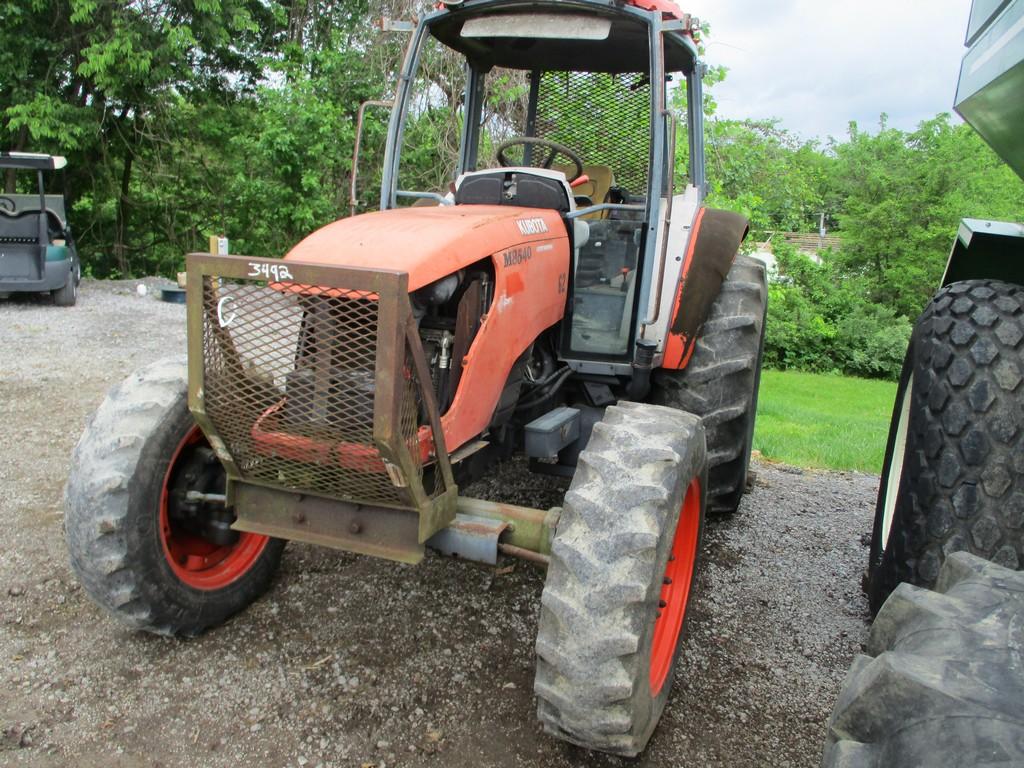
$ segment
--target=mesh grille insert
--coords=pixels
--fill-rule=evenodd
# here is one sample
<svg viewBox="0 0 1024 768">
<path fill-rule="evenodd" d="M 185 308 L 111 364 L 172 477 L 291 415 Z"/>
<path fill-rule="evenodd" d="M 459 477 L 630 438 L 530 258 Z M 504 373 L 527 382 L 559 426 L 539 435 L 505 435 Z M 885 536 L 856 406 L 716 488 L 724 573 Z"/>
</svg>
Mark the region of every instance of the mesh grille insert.
<svg viewBox="0 0 1024 768">
<path fill-rule="evenodd" d="M 405 491 L 393 482 L 395 468 L 386 466 L 374 442 L 374 409 L 377 373 L 379 327 L 377 295 L 366 291 L 351 291 L 300 284 L 270 285 L 260 281 L 203 276 L 203 389 L 205 410 L 244 479 L 366 503 L 403 506 L 408 503 Z M 419 392 L 408 361 L 401 380 L 400 433 L 413 458 L 418 472 L 422 476 Z"/>
<path fill-rule="evenodd" d="M 644 195 L 647 191 L 650 147 L 650 132 L 651 88 L 649 79 L 645 73 L 612 74 L 580 72 L 544 72 L 541 77 L 538 100 L 536 136 L 561 143 L 578 152 L 587 164 L 609 165 L 613 170 L 616 184 L 634 194 Z"/>
</svg>

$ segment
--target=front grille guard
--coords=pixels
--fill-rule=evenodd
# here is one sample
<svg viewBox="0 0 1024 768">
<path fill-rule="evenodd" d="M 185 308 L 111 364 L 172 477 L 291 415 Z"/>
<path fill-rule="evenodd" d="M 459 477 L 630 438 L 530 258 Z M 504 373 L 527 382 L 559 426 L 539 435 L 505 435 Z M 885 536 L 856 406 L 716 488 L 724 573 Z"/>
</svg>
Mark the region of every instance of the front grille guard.
<svg viewBox="0 0 1024 768">
<path fill-rule="evenodd" d="M 457 494 L 423 349 L 408 299 L 408 274 L 244 257 L 191 254 L 187 258 L 188 307 L 189 407 L 228 473 L 230 504 L 232 482 L 241 482 L 373 506 L 410 510 L 418 513 L 420 543 L 454 520 Z"/>
</svg>

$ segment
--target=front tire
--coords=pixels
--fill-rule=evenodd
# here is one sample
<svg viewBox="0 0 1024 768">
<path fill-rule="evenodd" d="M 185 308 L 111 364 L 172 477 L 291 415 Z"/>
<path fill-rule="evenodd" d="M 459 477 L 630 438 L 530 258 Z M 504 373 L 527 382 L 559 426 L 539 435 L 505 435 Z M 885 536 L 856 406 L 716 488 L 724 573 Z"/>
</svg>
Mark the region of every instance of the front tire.
<svg viewBox="0 0 1024 768">
<path fill-rule="evenodd" d="M 666 705 L 682 643 L 690 599 L 696 581 L 704 512 L 707 475 L 704 430 L 699 418 L 670 408 L 624 402 L 607 409 L 603 421 L 596 425 L 567 495 L 553 542 L 538 631 L 535 691 L 538 698 L 538 716 L 548 734 L 587 748 L 631 757 L 644 749 Z"/>
<path fill-rule="evenodd" d="M 160 361 L 139 371 L 112 389 L 92 418 L 74 452 L 66 493 L 66 535 L 72 567 L 89 596 L 122 623 L 133 628 L 168 635 L 193 635 L 220 623 L 252 602 L 267 589 L 280 561 L 285 541 L 249 534 L 232 534 L 223 520 L 219 533 L 209 533 L 211 511 L 202 505 L 180 506 L 186 492 L 215 493 L 223 491 L 223 469 L 206 444 L 187 407 L 186 364 L 183 358 Z"/>
<path fill-rule="evenodd" d="M 1024 287 L 997 281 L 977 280 L 954 283 L 937 293 L 915 325 L 897 394 L 879 492 L 866 583 L 871 610 L 875 612 L 901 581 L 932 588 L 944 560 L 955 551 L 967 551 L 1010 568 L 1020 568 L 1024 563 Z"/>
</svg>

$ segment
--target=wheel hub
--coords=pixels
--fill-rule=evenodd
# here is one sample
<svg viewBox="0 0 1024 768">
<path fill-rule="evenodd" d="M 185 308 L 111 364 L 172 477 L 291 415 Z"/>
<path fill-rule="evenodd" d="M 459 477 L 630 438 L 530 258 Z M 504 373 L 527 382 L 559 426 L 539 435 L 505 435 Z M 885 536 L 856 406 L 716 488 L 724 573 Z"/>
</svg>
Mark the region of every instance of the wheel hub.
<svg viewBox="0 0 1024 768">
<path fill-rule="evenodd" d="M 212 590 L 225 588 L 246 573 L 257 560 L 269 541 L 269 537 L 248 533 L 239 534 L 230 527 L 235 518 L 222 502 L 225 483 L 224 470 L 199 428 L 195 427 L 182 440 L 171 459 L 165 476 L 161 495 L 159 528 L 164 554 L 171 569 L 182 582 L 195 589 Z"/>
</svg>

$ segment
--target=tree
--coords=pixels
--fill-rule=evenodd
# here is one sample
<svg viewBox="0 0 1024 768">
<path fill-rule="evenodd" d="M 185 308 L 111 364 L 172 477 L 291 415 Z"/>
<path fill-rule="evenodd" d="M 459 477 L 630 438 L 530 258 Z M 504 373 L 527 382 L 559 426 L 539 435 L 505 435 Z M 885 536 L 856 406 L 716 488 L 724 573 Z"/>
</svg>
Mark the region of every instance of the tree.
<svg viewBox="0 0 1024 768">
<path fill-rule="evenodd" d="M 707 125 L 706 137 L 708 174 L 710 189 L 709 204 L 742 212 L 750 219 L 752 231 L 762 235 L 775 231 L 814 231 L 818 228 L 819 215 L 823 210 L 823 190 L 833 159 L 820 151 L 814 142 L 801 142 L 774 120 L 713 120 Z"/>
<path fill-rule="evenodd" d="M 276 34 L 274 7 L 258 0 L 134 0 L 124 3 L 111 0 L 32 0 L 0 3 L 0 121 L 0 142 L 14 148 L 56 152 L 69 156 L 68 195 L 83 251 L 113 253 L 112 265 L 100 265 L 101 270 L 130 275 L 133 252 L 132 214 L 134 210 L 133 179 L 139 157 L 147 146 L 173 140 L 166 129 L 182 99 L 201 93 L 213 98 L 227 98 L 251 88 L 261 71 L 259 55 Z"/>
<path fill-rule="evenodd" d="M 841 264 L 835 253 L 825 252 L 821 263 L 814 262 L 790 246 L 777 245 L 775 254 L 786 278 L 770 286 L 769 311 L 765 342 L 765 364 L 774 368 L 843 373 L 865 377 L 894 379 L 899 375 L 911 329 L 910 322 L 887 307 L 876 304 L 870 300 L 867 282 L 862 278 L 850 278 L 843 275 Z"/>
<path fill-rule="evenodd" d="M 1024 185 L 966 124 L 952 126 L 948 113 L 922 123 L 916 132 L 906 133 L 889 127 L 883 114 L 878 134 L 870 136 L 851 123 L 849 141 L 832 145 L 836 160 L 831 183 L 842 207 L 837 213 L 842 238 L 841 263 L 847 274 L 866 277 L 872 300 L 910 318 L 919 313 L 939 283 L 961 217 L 1016 219 L 1024 210 Z"/>
</svg>

